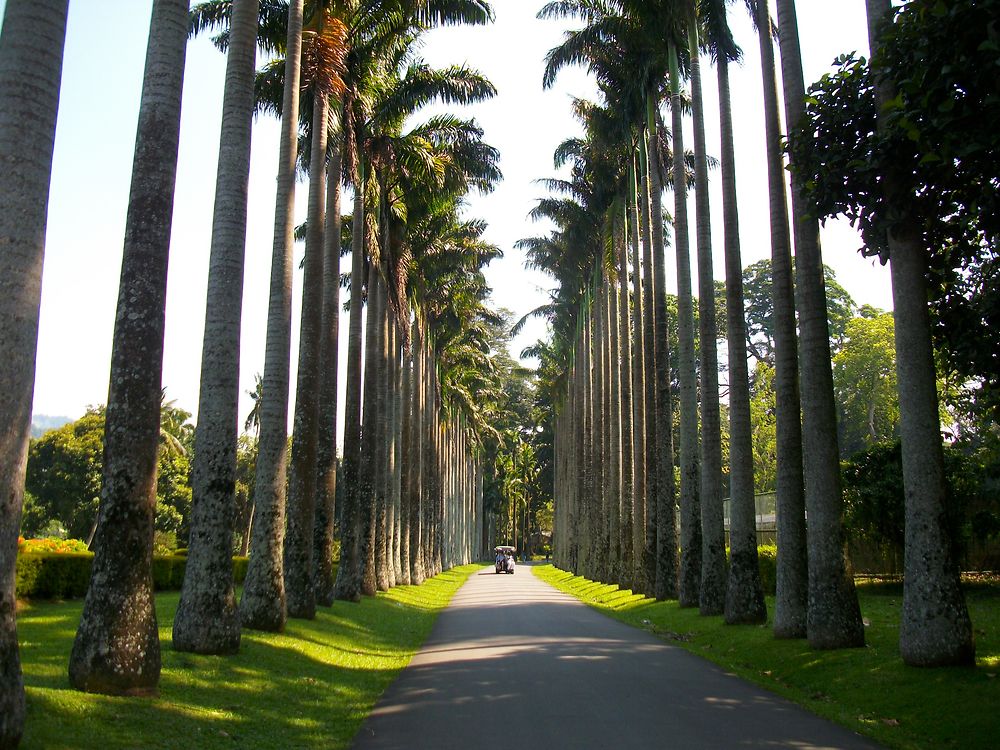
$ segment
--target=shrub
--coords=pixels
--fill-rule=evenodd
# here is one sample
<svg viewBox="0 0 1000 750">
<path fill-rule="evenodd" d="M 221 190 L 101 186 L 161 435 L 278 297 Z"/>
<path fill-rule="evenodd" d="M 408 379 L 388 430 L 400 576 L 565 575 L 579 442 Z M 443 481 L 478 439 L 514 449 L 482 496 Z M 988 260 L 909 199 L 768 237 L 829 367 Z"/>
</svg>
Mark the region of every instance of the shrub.
<svg viewBox="0 0 1000 750">
<path fill-rule="evenodd" d="M 169 555 L 154 555 L 152 563 L 152 574 L 154 591 L 163 591 L 179 590 L 182 586 L 186 564 L 186 558 Z"/>
<path fill-rule="evenodd" d="M 66 553 L 27 552 L 18 556 L 16 564 L 15 591 L 17 597 L 22 598 L 54 599 L 77 598 L 84 596 L 89 583 L 93 557 L 90 553 Z"/>
<path fill-rule="evenodd" d="M 59 554 L 88 552 L 87 543 L 77 539 L 64 539 L 52 537 L 47 538 L 19 540 L 19 552 L 38 554 Z"/>
<path fill-rule="evenodd" d="M 80 598 L 85 596 L 91 575 L 93 556 L 90 552 L 25 552 L 17 556 L 15 589 L 16 597 L 22 599 L 59 599 Z M 175 591 L 181 588 L 186 567 L 186 557 L 173 555 L 161 556 L 155 554 L 151 563 L 154 591 Z M 233 557 L 234 577 L 237 584 L 242 584 L 246 576 L 248 557 Z"/>
<path fill-rule="evenodd" d="M 776 590 L 776 581 L 777 547 L 774 545 L 760 545 L 758 548 L 758 562 L 762 586 L 765 594 L 775 594 Z"/>
<path fill-rule="evenodd" d="M 242 556 L 234 556 L 233 560 L 234 568 L 234 579 L 237 584 L 242 584 L 244 581 L 246 576 L 248 564 L 248 557 Z"/>
</svg>

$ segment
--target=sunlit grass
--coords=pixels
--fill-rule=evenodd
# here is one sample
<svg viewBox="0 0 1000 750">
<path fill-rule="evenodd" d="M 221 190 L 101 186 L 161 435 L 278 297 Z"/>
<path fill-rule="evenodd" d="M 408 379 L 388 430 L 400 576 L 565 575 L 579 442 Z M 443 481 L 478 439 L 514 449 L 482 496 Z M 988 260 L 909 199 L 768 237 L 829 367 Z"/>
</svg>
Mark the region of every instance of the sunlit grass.
<svg viewBox="0 0 1000 750">
<path fill-rule="evenodd" d="M 872 737 L 891 748 L 996 748 L 1000 742 L 1000 676 L 1000 585 L 980 582 L 965 587 L 976 635 L 977 659 L 976 668 L 918 669 L 904 666 L 898 653 L 898 628 L 902 591 L 901 584 L 865 583 L 858 587 L 863 616 L 867 619 L 866 648 L 819 652 L 810 650 L 804 641 L 779 641 L 772 638 L 770 626 L 726 626 L 720 617 L 701 617 L 696 609 L 680 609 L 675 601 L 657 602 L 610 585 L 599 584 L 546 565 L 531 570 L 543 580 L 618 619 L 651 632 L 808 708 L 812 711 Z M 773 597 L 768 598 L 769 612 L 773 613 Z"/>
<path fill-rule="evenodd" d="M 480 567 L 472 565 L 448 571 L 418 587 L 402 586 L 356 604 L 337 603 L 332 609 L 320 609 L 314 621 L 291 620 L 283 635 L 244 631 L 240 653 L 229 658 L 177 653 L 171 649 L 171 626 L 179 596 L 177 592 L 156 595 L 163 661 L 158 699 L 115 698 L 81 693 L 69 688 L 67 673 L 68 658 L 83 603 L 33 603 L 18 613 L 18 629 L 29 711 L 22 747 L 61 750 L 127 748 L 346 748 L 379 696 L 425 640 L 436 617 L 466 578 Z"/>
</svg>

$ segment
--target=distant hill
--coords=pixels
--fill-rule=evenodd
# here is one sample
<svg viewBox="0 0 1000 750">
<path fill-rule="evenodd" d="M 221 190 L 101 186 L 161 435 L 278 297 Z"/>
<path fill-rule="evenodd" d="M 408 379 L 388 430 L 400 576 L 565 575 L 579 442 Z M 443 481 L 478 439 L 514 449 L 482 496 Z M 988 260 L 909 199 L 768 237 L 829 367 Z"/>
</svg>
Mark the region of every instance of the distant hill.
<svg viewBox="0 0 1000 750">
<path fill-rule="evenodd" d="M 74 421 L 72 418 L 63 416 L 33 415 L 31 425 L 31 437 L 36 438 L 40 437 L 49 430 L 56 429 L 66 424 Z"/>
</svg>

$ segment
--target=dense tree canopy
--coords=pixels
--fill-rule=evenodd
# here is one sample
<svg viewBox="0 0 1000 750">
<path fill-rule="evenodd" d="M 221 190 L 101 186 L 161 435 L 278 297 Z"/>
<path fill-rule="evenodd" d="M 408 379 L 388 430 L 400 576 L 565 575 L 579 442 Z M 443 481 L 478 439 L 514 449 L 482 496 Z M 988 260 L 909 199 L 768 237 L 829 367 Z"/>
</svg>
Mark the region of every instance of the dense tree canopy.
<svg viewBox="0 0 1000 750">
<path fill-rule="evenodd" d="M 893 23 L 885 25 L 884 46 L 873 62 L 850 54 L 839 59 L 836 72 L 824 76 L 809 92 L 806 119 L 790 141 L 795 168 L 803 174 L 818 216 L 845 215 L 862 231 L 862 252 L 888 259 L 885 231 L 900 219 L 886 208 L 881 177 L 892 164 L 907 164 L 909 209 L 919 219 L 922 238 L 930 253 L 930 287 L 936 320 L 935 339 L 953 368 L 969 377 L 979 377 L 992 392 L 1000 383 L 1000 339 L 1000 300 L 998 296 L 999 186 L 996 169 L 1000 154 L 1000 135 L 994 125 L 1000 116 L 1000 80 L 995 73 L 1000 56 L 1000 37 L 995 22 L 1000 6 L 996 0 L 948 2 L 912 0 L 898 9 Z M 897 95 L 882 115 L 882 128 L 876 134 L 876 87 L 882 78 L 893 82 Z"/>
</svg>

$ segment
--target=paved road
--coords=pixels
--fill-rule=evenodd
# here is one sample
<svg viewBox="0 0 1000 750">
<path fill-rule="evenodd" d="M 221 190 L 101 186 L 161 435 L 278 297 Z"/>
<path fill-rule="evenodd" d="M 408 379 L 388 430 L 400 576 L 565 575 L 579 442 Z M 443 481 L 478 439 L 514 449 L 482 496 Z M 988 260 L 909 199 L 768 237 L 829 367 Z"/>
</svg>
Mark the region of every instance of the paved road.
<svg viewBox="0 0 1000 750">
<path fill-rule="evenodd" d="M 427 643 L 384 695 L 354 741 L 356 750 L 513 748 L 531 750 L 645 748 L 693 750 L 699 748 L 877 748 L 872 743 L 795 706 L 649 634 L 613 620 L 543 583 L 522 566 L 515 575 L 495 575 L 491 566 L 468 580 L 439 618 Z"/>
</svg>

